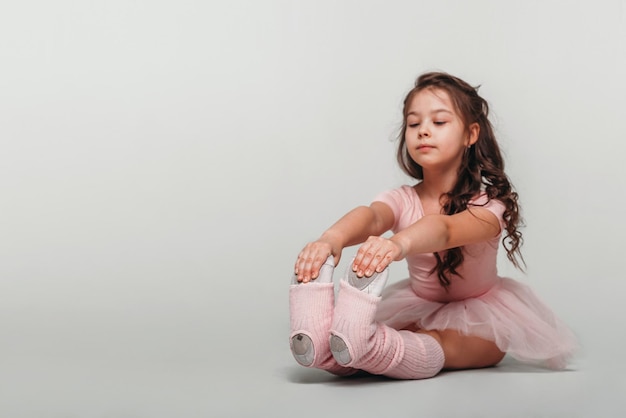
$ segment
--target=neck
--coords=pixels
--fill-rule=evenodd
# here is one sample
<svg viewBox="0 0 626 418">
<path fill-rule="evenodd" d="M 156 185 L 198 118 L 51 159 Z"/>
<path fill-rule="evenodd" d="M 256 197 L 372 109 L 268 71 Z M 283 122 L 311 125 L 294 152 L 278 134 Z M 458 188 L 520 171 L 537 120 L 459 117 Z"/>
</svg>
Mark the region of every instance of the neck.
<svg viewBox="0 0 626 418">
<path fill-rule="evenodd" d="M 441 195 L 450 192 L 456 183 L 458 176 L 456 172 L 449 171 L 441 172 L 430 172 L 424 171 L 423 175 L 423 179 L 419 184 L 419 189 L 423 196 L 439 199 Z"/>
</svg>

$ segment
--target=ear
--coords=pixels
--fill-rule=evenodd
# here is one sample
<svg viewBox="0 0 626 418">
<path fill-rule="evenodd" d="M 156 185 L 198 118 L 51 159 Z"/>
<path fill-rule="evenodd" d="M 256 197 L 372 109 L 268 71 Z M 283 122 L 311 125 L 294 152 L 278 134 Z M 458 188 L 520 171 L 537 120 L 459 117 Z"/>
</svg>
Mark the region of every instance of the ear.
<svg viewBox="0 0 626 418">
<path fill-rule="evenodd" d="M 468 143 L 467 144 L 468 147 L 474 145 L 478 140 L 480 132 L 480 126 L 477 122 L 470 124 L 468 131 L 469 131 Z"/>
</svg>

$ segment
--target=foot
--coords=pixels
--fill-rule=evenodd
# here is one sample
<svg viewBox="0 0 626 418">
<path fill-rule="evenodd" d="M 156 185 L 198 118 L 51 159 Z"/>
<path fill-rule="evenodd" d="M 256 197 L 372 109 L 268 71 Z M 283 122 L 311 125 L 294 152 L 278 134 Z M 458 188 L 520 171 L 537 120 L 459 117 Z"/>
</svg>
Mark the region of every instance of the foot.
<svg viewBox="0 0 626 418">
<path fill-rule="evenodd" d="M 381 273 L 375 273 L 369 277 L 358 277 L 356 273 L 352 269 L 351 263 L 348 268 L 344 279 L 352 286 L 362 291 L 362 292 L 376 296 L 380 296 L 385 286 L 388 279 L 388 268 L 385 268 Z"/>
<path fill-rule="evenodd" d="M 344 340 L 340 337 L 334 334 L 332 334 L 330 338 L 330 348 L 331 352 L 337 363 L 343 366 L 349 364 L 352 360 L 347 346 Z"/>
<path fill-rule="evenodd" d="M 314 346 L 311 339 L 305 334 L 300 333 L 293 336 L 291 340 L 291 347 L 292 353 L 297 362 L 302 365 L 306 367 L 310 366 L 313 362 L 315 357 L 315 353 Z"/>
<path fill-rule="evenodd" d="M 320 269 L 319 276 L 311 283 L 318 283 L 324 286 L 308 286 L 304 287 L 294 286 L 291 290 L 293 299 L 289 302 L 294 310 L 297 305 L 301 307 L 296 316 L 299 320 L 291 323 L 292 329 L 296 333 L 291 336 L 290 347 L 293 355 L 297 362 L 306 367 L 312 366 L 316 359 L 316 351 L 315 347 L 316 343 L 321 356 L 327 349 L 328 340 L 320 342 L 320 328 L 326 332 L 330 324 L 330 319 L 325 318 L 328 314 L 327 309 L 333 309 L 333 287 L 334 257 L 330 255 Z M 303 283 L 297 281 L 297 277 L 295 274 L 292 279 L 292 285 L 298 285 Z"/>
</svg>

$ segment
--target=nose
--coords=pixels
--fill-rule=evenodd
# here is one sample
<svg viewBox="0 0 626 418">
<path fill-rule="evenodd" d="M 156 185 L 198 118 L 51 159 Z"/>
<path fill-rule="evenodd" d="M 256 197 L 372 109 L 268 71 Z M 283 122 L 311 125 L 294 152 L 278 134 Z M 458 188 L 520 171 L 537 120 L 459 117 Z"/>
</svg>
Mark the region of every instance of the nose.
<svg viewBox="0 0 626 418">
<path fill-rule="evenodd" d="M 430 135 L 429 131 L 426 125 L 426 123 L 421 123 L 418 128 L 418 136 L 419 138 L 431 136 Z"/>
</svg>

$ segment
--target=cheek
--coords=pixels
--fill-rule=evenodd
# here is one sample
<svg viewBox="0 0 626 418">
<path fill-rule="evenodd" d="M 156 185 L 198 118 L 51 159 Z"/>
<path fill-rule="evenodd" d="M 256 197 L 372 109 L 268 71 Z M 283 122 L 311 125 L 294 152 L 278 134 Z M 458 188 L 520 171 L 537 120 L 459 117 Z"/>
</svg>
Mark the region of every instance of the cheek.
<svg viewBox="0 0 626 418">
<path fill-rule="evenodd" d="M 406 142 L 415 141 L 417 136 L 414 131 L 413 129 L 407 129 L 404 134 L 405 143 Z"/>
</svg>

